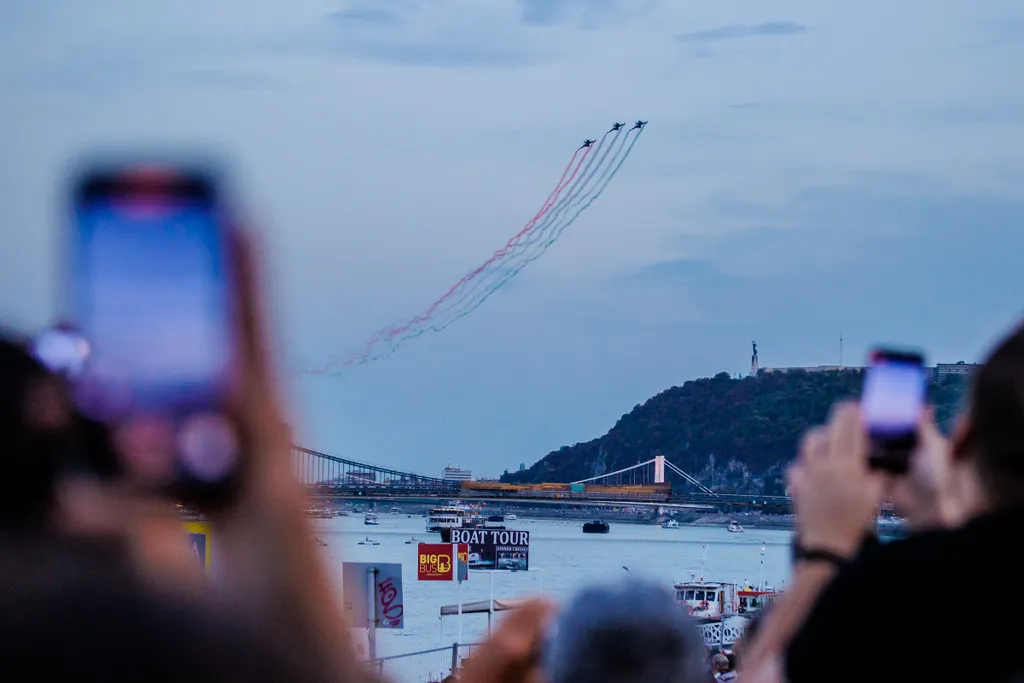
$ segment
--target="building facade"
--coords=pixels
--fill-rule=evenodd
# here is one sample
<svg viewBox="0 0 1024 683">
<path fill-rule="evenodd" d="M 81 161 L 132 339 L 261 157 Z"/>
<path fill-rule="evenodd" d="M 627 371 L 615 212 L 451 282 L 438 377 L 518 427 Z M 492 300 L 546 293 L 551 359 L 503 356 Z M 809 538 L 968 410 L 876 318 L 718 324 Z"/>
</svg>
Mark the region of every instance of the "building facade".
<svg viewBox="0 0 1024 683">
<path fill-rule="evenodd" d="M 462 469 L 458 467 L 446 466 L 443 471 L 443 479 L 447 481 L 472 481 L 472 475 L 471 470 L 466 469 Z"/>
<path fill-rule="evenodd" d="M 968 363 L 964 361 L 960 361 L 956 363 L 938 363 L 935 367 L 934 375 L 936 380 L 941 382 L 946 377 L 952 375 L 969 377 L 982 366 L 980 364 Z"/>
</svg>

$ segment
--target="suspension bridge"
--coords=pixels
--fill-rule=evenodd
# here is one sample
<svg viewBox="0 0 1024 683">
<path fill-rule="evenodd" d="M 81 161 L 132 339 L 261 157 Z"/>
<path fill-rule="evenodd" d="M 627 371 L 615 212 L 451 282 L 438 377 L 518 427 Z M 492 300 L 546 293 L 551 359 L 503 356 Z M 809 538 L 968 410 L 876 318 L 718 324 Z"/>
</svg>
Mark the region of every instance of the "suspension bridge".
<svg viewBox="0 0 1024 683">
<path fill-rule="evenodd" d="M 660 455 L 628 467 L 568 483 L 513 484 L 490 481 L 454 481 L 351 460 L 299 446 L 293 446 L 291 454 L 294 472 L 311 496 L 342 497 L 359 497 L 384 500 L 404 499 L 424 500 L 461 498 L 484 502 L 616 505 L 734 509 L 746 507 L 780 509 L 790 505 L 788 497 L 779 495 L 751 494 L 735 494 L 716 492 Z"/>
</svg>

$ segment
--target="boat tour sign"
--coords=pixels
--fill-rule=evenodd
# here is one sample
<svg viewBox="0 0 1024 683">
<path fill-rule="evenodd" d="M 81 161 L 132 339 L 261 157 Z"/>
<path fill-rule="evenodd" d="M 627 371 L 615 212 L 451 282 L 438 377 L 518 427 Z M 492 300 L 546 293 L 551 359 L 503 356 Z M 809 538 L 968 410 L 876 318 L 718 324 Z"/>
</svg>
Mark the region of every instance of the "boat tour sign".
<svg viewBox="0 0 1024 683">
<path fill-rule="evenodd" d="M 417 577 L 418 581 L 440 581 L 465 580 L 468 576 L 469 548 L 467 544 L 442 543 L 438 544 L 419 543 L 418 548 Z"/>
<path fill-rule="evenodd" d="M 479 528 L 475 529 L 442 529 L 442 541 L 449 543 L 464 544 L 468 545 L 468 564 L 470 569 L 493 569 L 519 571 L 526 571 L 529 567 L 529 531 Z"/>
</svg>

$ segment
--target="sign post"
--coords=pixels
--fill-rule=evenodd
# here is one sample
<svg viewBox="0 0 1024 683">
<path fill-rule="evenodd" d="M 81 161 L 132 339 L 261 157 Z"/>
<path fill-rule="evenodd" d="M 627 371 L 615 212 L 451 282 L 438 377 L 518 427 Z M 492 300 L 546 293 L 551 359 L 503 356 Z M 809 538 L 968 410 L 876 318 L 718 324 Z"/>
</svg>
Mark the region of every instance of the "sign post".
<svg viewBox="0 0 1024 683">
<path fill-rule="evenodd" d="M 449 543 L 436 544 L 422 543 L 418 545 L 417 579 L 421 581 L 457 581 L 458 585 L 457 594 L 458 600 L 457 643 L 461 644 L 463 635 L 462 627 L 463 599 L 462 582 L 468 579 L 468 574 L 470 550 L 467 543 Z"/>
<path fill-rule="evenodd" d="M 377 584 L 376 580 L 377 570 L 375 567 L 368 567 L 366 571 L 367 581 L 366 591 L 367 599 L 367 618 L 368 648 L 369 659 L 372 661 L 376 659 L 376 606 Z"/>
<path fill-rule="evenodd" d="M 376 632 L 377 628 L 404 629 L 404 605 L 402 575 L 402 565 L 394 563 L 362 563 L 344 562 L 342 578 L 344 602 L 343 610 L 350 628 L 366 626 L 368 635 L 368 652 L 370 660 L 376 658 Z"/>
</svg>

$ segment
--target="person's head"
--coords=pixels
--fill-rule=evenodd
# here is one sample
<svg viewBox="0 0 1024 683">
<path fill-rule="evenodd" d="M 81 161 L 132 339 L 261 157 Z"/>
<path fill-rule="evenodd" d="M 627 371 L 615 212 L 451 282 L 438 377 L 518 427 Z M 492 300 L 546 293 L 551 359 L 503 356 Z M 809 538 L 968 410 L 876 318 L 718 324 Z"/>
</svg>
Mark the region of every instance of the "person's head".
<svg viewBox="0 0 1024 683">
<path fill-rule="evenodd" d="M 553 637 L 546 652 L 545 661 L 549 683 L 689 683 L 703 680 L 706 675 L 706 647 L 693 621 L 668 591 L 659 585 L 627 580 L 618 584 L 588 588 L 578 594 L 557 620 Z"/>
<path fill-rule="evenodd" d="M 0 480 L 0 525 L 9 531 L 23 531 L 44 526 L 53 510 L 55 490 L 61 466 L 69 446 L 71 416 L 61 382 L 31 355 L 24 344 L 9 338 L 0 338 L 0 460 L 4 473 Z"/>
<path fill-rule="evenodd" d="M 979 478 L 988 505 L 994 507 L 1024 506 L 1024 325 L 1020 325 L 1002 340 L 989 355 L 973 379 L 967 411 L 957 426 L 954 435 L 954 451 L 959 462 L 970 461 Z"/>
<path fill-rule="evenodd" d="M 713 673 L 718 673 L 728 671 L 730 666 L 728 658 L 723 653 L 718 653 L 713 656 L 711 664 Z"/>
</svg>

